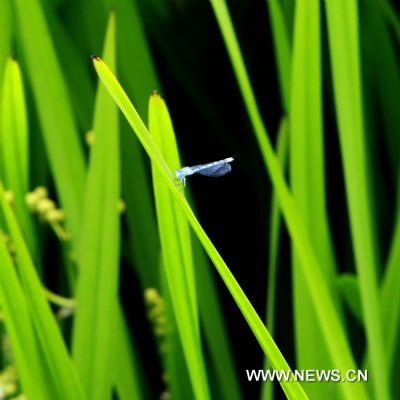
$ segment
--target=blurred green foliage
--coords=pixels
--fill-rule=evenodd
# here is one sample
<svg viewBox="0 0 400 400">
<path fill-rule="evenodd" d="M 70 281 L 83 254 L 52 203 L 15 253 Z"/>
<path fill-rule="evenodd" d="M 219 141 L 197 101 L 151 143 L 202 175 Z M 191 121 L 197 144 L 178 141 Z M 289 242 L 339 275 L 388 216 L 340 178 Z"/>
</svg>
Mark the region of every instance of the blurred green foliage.
<svg viewBox="0 0 400 400">
<path fill-rule="evenodd" d="M 0 398 L 37 399 L 226 399 L 287 397 L 293 399 L 396 399 L 400 394 L 396 371 L 400 364 L 400 231 L 399 194 L 400 70 L 399 66 L 400 22 L 398 5 L 388 0 L 332 0 L 254 0 L 243 2 L 184 0 L 0 0 L 0 333 L 3 344 L 0 354 Z M 247 380 L 246 369 L 294 369 L 369 369 L 369 382 L 296 382 L 264 383 Z M 185 190 L 174 177 L 174 168 L 234 156 L 233 173 L 221 179 L 192 178 Z"/>
</svg>

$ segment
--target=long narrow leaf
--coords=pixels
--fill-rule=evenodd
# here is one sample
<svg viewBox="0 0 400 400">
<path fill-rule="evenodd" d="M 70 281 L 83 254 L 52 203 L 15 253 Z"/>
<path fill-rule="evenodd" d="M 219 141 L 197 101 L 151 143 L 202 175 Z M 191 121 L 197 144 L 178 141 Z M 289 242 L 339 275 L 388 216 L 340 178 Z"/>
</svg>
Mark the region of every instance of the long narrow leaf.
<svg viewBox="0 0 400 400">
<path fill-rule="evenodd" d="M 146 163 L 148 162 L 136 137 L 131 134 L 129 126 L 125 122 L 121 124 L 121 164 L 122 194 L 127 205 L 126 212 L 133 260 L 137 269 L 142 284 L 146 287 L 157 287 L 159 281 L 157 273 L 158 269 L 158 259 L 160 244 L 158 238 L 151 182 Z M 108 7 L 114 6 L 118 17 L 117 36 L 118 52 L 117 56 L 119 76 L 126 87 L 127 93 L 133 101 L 143 119 L 147 118 L 148 108 L 148 97 L 155 90 L 161 89 L 145 34 L 136 0 L 132 1 L 116 0 L 104 0 Z"/>
<path fill-rule="evenodd" d="M 289 370 L 289 366 L 285 360 L 249 301 L 220 255 L 202 228 L 182 193 L 178 190 L 176 181 L 173 176 L 159 149 L 152 139 L 146 127 L 116 79 L 108 68 L 100 58 L 96 57 L 93 60 L 95 68 L 101 80 L 127 119 L 154 164 L 157 168 L 170 190 L 174 198 L 185 214 L 189 222 L 218 271 L 232 295 L 242 313 L 271 363 L 276 369 Z M 281 384 L 288 397 L 292 399 L 303 398 L 307 398 L 298 382 L 286 382 L 282 381 Z M 353 385 L 354 389 L 359 385 Z"/>
<path fill-rule="evenodd" d="M 49 32 L 39 1 L 33 0 L 12 0 L 18 24 L 19 35 L 24 53 L 29 77 L 32 87 L 46 146 L 48 156 L 58 192 L 62 203 L 65 208 L 68 226 L 72 235 L 73 241 L 78 240 L 81 215 L 85 176 L 83 154 L 66 87 Z"/>
<path fill-rule="evenodd" d="M 241 400 L 241 392 L 233 358 L 232 349 L 229 342 L 228 330 L 225 323 L 223 309 L 218 294 L 217 286 L 213 279 L 213 272 L 209 267 L 209 262 L 199 240 L 193 235 L 192 245 L 195 268 L 201 326 L 204 333 L 205 343 L 210 355 L 210 359 L 208 373 L 212 368 L 215 372 L 216 382 L 218 386 L 216 390 L 218 394 L 218 398 L 222 400 Z M 215 388 L 210 384 L 211 389 Z"/>
<path fill-rule="evenodd" d="M 281 227 L 281 214 L 277 197 L 274 191 L 272 196 L 270 214 L 269 244 L 268 271 L 266 326 L 274 338 L 275 327 L 276 303 L 276 294 L 278 290 L 277 283 L 278 261 Z M 286 117 L 281 122 L 278 134 L 277 145 L 277 155 L 283 170 L 287 170 L 289 137 L 288 124 Z M 274 395 L 274 386 L 273 382 L 266 382 L 262 384 L 261 400 L 272 400 Z M 269 363 L 267 359 L 264 362 L 264 370 L 268 369 Z"/>
<path fill-rule="evenodd" d="M 400 289 L 398 283 L 400 279 L 400 271 L 399 267 L 400 259 L 400 217 L 398 217 L 385 271 L 385 274 L 381 286 L 381 304 L 382 320 L 385 321 L 385 341 L 388 357 L 388 370 L 392 371 L 396 354 L 396 346 L 398 346 L 398 340 L 400 328 Z"/>
<path fill-rule="evenodd" d="M 34 334 L 30 318 L 27 304 L 13 266 L 11 258 L 6 247 L 5 241 L 1 237 L 0 242 L 0 261 L 2 266 L 1 270 L 0 303 L 2 307 L 6 329 L 9 336 L 15 360 L 21 379 L 22 389 L 28 398 L 32 398 L 51 399 L 45 380 L 45 375 L 40 361 L 40 357 L 37 343 Z"/>
<path fill-rule="evenodd" d="M 331 283 L 336 270 L 331 241 L 326 208 L 324 155 L 322 111 L 322 92 L 320 26 L 320 13 L 319 0 L 296 1 L 291 86 L 291 97 L 289 115 L 290 147 L 290 176 L 293 195 L 302 212 L 322 273 L 333 295 Z M 318 319 L 313 306 L 313 300 L 306 285 L 306 279 L 295 251 L 292 258 L 293 292 L 293 302 L 297 369 L 332 369 L 327 346 L 324 342 Z M 313 398 L 336 398 L 335 385 L 320 383 L 306 383 L 305 388 Z"/>
<path fill-rule="evenodd" d="M 287 112 L 289 106 L 290 88 L 290 76 L 291 72 L 290 68 L 291 64 L 291 44 L 289 38 L 289 34 L 281 4 L 279 0 L 267 0 L 266 2 L 268 7 L 272 29 L 274 47 L 276 58 L 281 97 L 284 108 Z"/>
<path fill-rule="evenodd" d="M 95 140 L 92 146 L 86 189 L 85 208 L 78 259 L 80 269 L 77 292 L 78 305 L 73 334 L 73 355 L 88 398 L 99 399 L 110 399 L 114 377 L 109 367 L 113 364 L 112 344 L 115 337 L 112 324 L 117 304 L 119 261 L 119 218 L 117 206 L 120 196 L 118 121 L 117 109 L 105 91 L 104 87 L 100 86 L 96 103 L 94 123 Z M 111 14 L 105 42 L 105 57 L 115 69 L 115 19 Z"/>
<path fill-rule="evenodd" d="M 143 381 L 140 377 L 140 367 L 137 361 L 137 356 L 133 347 L 126 322 L 122 313 L 122 308 L 121 306 L 117 308 L 115 319 L 115 334 L 114 339 L 118 346 L 114 354 L 116 367 L 114 368 L 115 374 L 115 386 L 120 400 L 141 399 L 145 398 L 144 394 Z"/>
<path fill-rule="evenodd" d="M 377 250 L 374 240 L 374 232 L 375 226 L 373 221 L 370 196 L 371 192 L 368 187 L 368 165 L 365 144 L 363 114 L 363 102 L 361 88 L 358 29 L 357 3 L 353 0 L 340 0 L 327 2 L 326 7 L 332 69 L 342 157 L 343 161 L 352 237 L 357 270 L 359 279 L 361 298 L 369 351 L 371 355 L 371 367 L 376 399 L 389 399 L 387 367 L 385 357 L 385 349 L 383 340 L 382 325 L 376 275 L 378 270 L 377 263 Z"/>
<path fill-rule="evenodd" d="M 4 237 L 0 237 L 0 303 L 4 316 L 5 326 L 9 336 L 15 360 L 21 379 L 22 388 L 27 397 L 32 399 L 39 398 L 46 400 L 53 399 L 55 394 L 52 387 L 46 382 L 46 375 L 47 369 L 41 358 L 38 343 L 36 339 L 28 306 L 24 293 L 17 276 L 16 270 L 5 243 Z M 6 201 L 2 185 L 0 183 L 0 200 L 3 205 Z M 1 231 L 3 236 L 5 231 Z"/>
<path fill-rule="evenodd" d="M 166 279 L 178 329 L 189 373 L 196 398 L 206 399 L 210 398 L 205 365 L 202 353 L 198 316 L 198 311 L 189 226 L 184 214 L 176 205 L 166 185 L 155 166 L 153 166 L 153 182 L 155 195 L 157 215 L 161 241 L 161 246 Z M 163 152 L 168 163 L 173 168 L 180 168 L 180 163 L 172 125 L 165 104 L 156 93 L 150 98 L 149 113 L 149 122 L 150 132 L 155 142 Z"/>
<path fill-rule="evenodd" d="M 6 66 L 1 99 L 0 120 L 1 131 L 0 132 L 0 158 L 2 159 L 4 183 L 7 189 L 12 191 L 15 210 L 17 217 L 20 222 L 22 230 L 32 253 L 36 252 L 36 237 L 33 230 L 32 221 L 25 203 L 25 196 L 28 191 L 29 187 L 28 129 L 27 116 L 22 79 L 19 67 L 15 60 L 9 59 Z"/>
<path fill-rule="evenodd" d="M 20 277 L 27 301 L 28 306 L 39 341 L 44 353 L 52 379 L 52 385 L 56 390 L 57 398 L 65 398 L 84 399 L 82 387 L 75 368 L 69 355 L 60 330 L 48 304 L 43 287 L 38 276 L 16 220 L 10 207 L 5 198 L 3 189 L 0 185 L 0 205 L 4 215 L 6 223 L 16 249 L 16 259 Z"/>
<path fill-rule="evenodd" d="M 1 28 L 0 33 L 0 83 L 3 79 L 4 70 L 7 60 L 10 56 L 11 50 L 12 26 L 12 22 L 11 9 L 10 4 L 8 0 L 0 0 L 0 24 Z M 0 87 L 1 89 L 1 82 Z"/>
<path fill-rule="evenodd" d="M 279 161 L 276 156 L 261 117 L 245 66 L 227 6 L 223 0 L 210 0 L 224 39 L 232 65 L 243 99 L 251 123 L 267 170 L 269 173 L 280 203 L 281 208 L 288 230 L 300 259 L 305 278 L 317 313 L 332 360 L 337 367 L 344 370 L 354 368 L 354 361 L 344 330 L 320 267 L 303 220 L 298 208 L 286 184 Z M 344 383 L 339 386 L 348 398 L 366 398 L 365 388 L 362 384 L 352 385 Z"/>
</svg>

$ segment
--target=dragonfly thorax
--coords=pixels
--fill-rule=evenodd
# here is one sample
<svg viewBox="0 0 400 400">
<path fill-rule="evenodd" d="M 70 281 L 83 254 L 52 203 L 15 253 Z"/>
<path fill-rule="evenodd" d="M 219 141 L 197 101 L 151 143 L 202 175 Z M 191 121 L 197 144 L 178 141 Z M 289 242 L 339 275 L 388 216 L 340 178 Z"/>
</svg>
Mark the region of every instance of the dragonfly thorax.
<svg viewBox="0 0 400 400">
<path fill-rule="evenodd" d="M 175 174 L 178 179 L 181 179 L 189 175 L 192 175 L 193 173 L 191 167 L 184 167 L 178 170 L 175 170 Z"/>
</svg>

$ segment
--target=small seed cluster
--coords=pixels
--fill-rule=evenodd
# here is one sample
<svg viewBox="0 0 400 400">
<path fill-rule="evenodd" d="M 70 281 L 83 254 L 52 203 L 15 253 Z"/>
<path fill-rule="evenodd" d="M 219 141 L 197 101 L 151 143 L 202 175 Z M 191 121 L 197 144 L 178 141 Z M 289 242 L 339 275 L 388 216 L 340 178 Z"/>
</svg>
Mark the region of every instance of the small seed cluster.
<svg viewBox="0 0 400 400">
<path fill-rule="evenodd" d="M 4 241 L 8 250 L 8 251 L 12 257 L 14 256 L 16 252 L 16 248 L 14 243 L 9 235 L 0 230 L 0 239 Z"/>
<path fill-rule="evenodd" d="M 14 365 L 10 365 L 0 372 L 0 399 L 4 399 L 16 394 L 18 389 L 18 376 L 17 371 Z"/>
<path fill-rule="evenodd" d="M 35 189 L 31 192 L 27 193 L 26 198 L 26 203 L 31 212 L 38 214 L 42 220 L 51 223 L 58 223 L 63 222 L 65 218 L 64 211 L 57 208 L 55 202 L 48 198 L 48 190 L 44 187 L 40 186 Z"/>
<path fill-rule="evenodd" d="M 0 371 L 0 400 L 6 399 L 22 400 L 26 398 L 22 395 L 16 395 L 19 391 L 19 386 L 18 382 L 19 378 L 17 370 L 14 364 L 14 360 L 9 339 L 7 334 L 3 333 L 1 336 L 1 349 L 3 357 L 3 361 L 6 365 L 3 370 Z"/>
<path fill-rule="evenodd" d="M 158 340 L 159 344 L 159 350 L 162 354 L 166 352 L 166 337 L 168 333 L 168 323 L 166 313 L 166 308 L 164 300 L 159 293 L 156 288 L 147 288 L 144 293 L 144 298 L 147 308 L 147 315 L 152 324 L 153 328 L 154 334 Z"/>
</svg>

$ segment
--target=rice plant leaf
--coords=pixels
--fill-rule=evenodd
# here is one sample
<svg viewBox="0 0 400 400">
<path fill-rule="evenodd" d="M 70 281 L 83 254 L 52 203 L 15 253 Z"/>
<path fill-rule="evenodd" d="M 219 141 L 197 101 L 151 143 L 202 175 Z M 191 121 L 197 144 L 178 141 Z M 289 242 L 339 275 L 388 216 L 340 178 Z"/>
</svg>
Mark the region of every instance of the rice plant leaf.
<svg viewBox="0 0 400 400">
<path fill-rule="evenodd" d="M 329 350 L 332 361 L 337 368 L 345 370 L 354 368 L 355 364 L 347 338 L 326 281 L 322 273 L 317 257 L 313 248 L 301 214 L 286 184 L 283 173 L 270 141 L 254 96 L 246 69 L 226 3 L 222 0 L 210 0 L 224 40 L 249 118 L 251 123 L 267 170 L 269 174 L 278 197 L 283 216 L 292 240 L 299 257 L 309 291 Z M 364 384 L 351 385 L 344 383 L 339 386 L 345 397 L 350 399 L 356 397 L 362 398 L 366 397 Z"/>
<path fill-rule="evenodd" d="M 194 398 L 194 394 L 192 382 L 190 377 L 179 331 L 177 327 L 176 315 L 172 304 L 172 298 L 173 294 L 170 293 L 166 278 L 166 274 L 162 255 L 160 251 L 160 298 L 164 305 L 162 315 L 160 312 L 160 317 L 166 321 L 163 335 L 158 336 L 158 347 L 162 356 L 163 368 L 168 377 L 166 384 L 167 388 L 167 392 L 173 398 L 179 399 Z"/>
<path fill-rule="evenodd" d="M 122 304 L 116 308 L 115 323 L 115 335 L 114 339 L 118 346 L 114 353 L 115 376 L 114 379 L 116 391 L 120 400 L 141 399 L 145 398 L 144 394 L 143 381 L 140 376 L 140 365 L 138 365 L 137 356 L 129 334 L 129 330 L 122 312 Z"/>
<path fill-rule="evenodd" d="M 326 208 L 324 150 L 322 112 L 322 94 L 320 22 L 320 13 L 319 0 L 296 1 L 291 84 L 291 97 L 289 115 L 290 149 L 290 178 L 293 195 L 301 211 L 323 275 L 333 296 L 335 292 L 331 286 L 336 270 Z M 319 370 L 327 370 L 333 368 L 313 304 L 297 254 L 294 252 L 292 256 L 293 298 L 296 358 L 297 367 L 303 370 L 315 368 Z M 321 382 L 317 384 L 305 383 L 305 388 L 312 398 L 336 398 L 337 385 Z"/>
<path fill-rule="evenodd" d="M 151 183 L 149 175 L 148 161 L 136 137 L 132 135 L 128 124 L 124 121 L 121 125 L 121 163 L 122 195 L 126 205 L 126 214 L 130 238 L 130 246 L 132 253 L 133 262 L 137 269 L 143 287 L 158 287 L 159 283 L 158 270 L 158 259 L 160 246 L 157 229 Z M 128 94 L 133 101 L 141 117 L 145 120 L 148 114 L 148 97 L 155 90 L 161 89 L 137 4 L 137 0 L 132 1 L 116 0 L 104 0 L 107 9 L 114 6 L 119 22 L 117 28 L 117 39 L 118 51 L 117 58 L 119 75 L 126 88 Z"/>
<path fill-rule="evenodd" d="M 77 372 L 69 355 L 57 322 L 47 301 L 44 290 L 35 268 L 19 227 L 16 219 L 5 197 L 3 188 L 0 185 L 0 204 L 7 226 L 9 232 L 15 246 L 17 266 L 20 278 L 30 315 L 33 322 L 33 326 L 48 366 L 48 370 L 52 379 L 52 383 L 49 387 L 54 387 L 56 398 L 84 399 L 83 391 L 81 383 L 78 378 Z"/>
<path fill-rule="evenodd" d="M 287 111 L 289 107 L 290 81 L 291 69 L 291 45 L 287 25 L 280 0 L 267 0 L 266 2 L 268 7 L 271 24 L 273 41 L 276 58 L 281 97 L 284 108 Z"/>
<path fill-rule="evenodd" d="M 368 185 L 368 162 L 365 145 L 363 114 L 363 102 L 361 90 L 357 5 L 355 1 L 340 0 L 326 3 L 327 21 L 336 109 L 338 121 L 339 136 L 344 167 L 344 171 L 351 230 L 357 271 L 359 282 L 368 347 L 370 354 L 371 366 L 375 395 L 377 399 L 388 399 L 389 395 L 387 367 L 383 337 L 380 304 L 377 283 L 377 250 L 374 239 L 375 224 L 372 218 L 370 191 Z"/>
<path fill-rule="evenodd" d="M 215 390 L 218 394 L 213 396 L 222 400 L 240 400 L 242 396 L 229 339 L 228 331 L 224 319 L 224 315 L 218 294 L 218 289 L 214 280 L 213 271 L 210 270 L 209 263 L 204 250 L 197 237 L 193 234 L 192 239 L 193 257 L 195 264 L 196 285 L 198 294 L 199 309 L 201 326 L 204 333 L 204 340 L 210 360 L 207 368 L 210 377 L 210 371 L 214 371 L 215 377 L 215 384 L 209 384 L 213 394 L 214 392 L 214 386 L 218 386 Z"/>
<path fill-rule="evenodd" d="M 206 399 L 210 398 L 205 365 L 201 346 L 197 300 L 189 226 L 184 214 L 176 205 L 166 185 L 155 166 L 153 166 L 153 181 L 159 230 L 160 234 L 162 255 L 165 274 L 181 342 L 194 393 L 196 398 Z M 167 163 L 176 169 L 180 168 L 180 163 L 171 121 L 165 105 L 161 98 L 156 94 L 151 97 L 149 107 L 149 127 L 150 133 L 165 156 Z"/>
<path fill-rule="evenodd" d="M 90 119 L 93 113 L 93 106 L 95 94 L 94 86 L 92 84 L 87 66 L 87 57 L 82 57 L 78 49 L 79 41 L 73 40 L 57 15 L 57 9 L 51 4 L 44 3 L 44 9 L 50 32 L 54 41 L 54 45 L 65 79 L 72 107 L 78 124 L 82 131 L 86 132 L 90 130 L 92 121 Z M 80 38 L 82 36 L 80 31 Z"/>
<path fill-rule="evenodd" d="M 118 115 L 116 107 L 102 86 L 100 85 L 95 107 L 94 128 L 95 140 L 91 148 L 90 162 L 87 180 L 81 239 L 78 257 L 79 273 L 77 289 L 77 300 L 78 304 L 73 334 L 73 356 L 88 398 L 101 399 L 110 399 L 115 376 L 109 368 L 113 364 L 114 356 L 112 351 L 115 338 L 113 324 L 117 303 L 119 262 L 119 245 L 120 241 L 119 218 L 117 205 L 120 197 L 119 146 L 118 133 Z M 115 68 L 115 16 L 111 14 L 105 41 L 104 53 L 111 66 Z"/>
<path fill-rule="evenodd" d="M 150 135 L 146 127 L 120 85 L 112 73 L 100 58 L 95 57 L 93 61 L 97 74 L 127 119 L 151 159 L 152 162 L 168 186 L 176 202 L 182 209 L 192 228 L 199 239 L 226 285 L 253 332 L 263 350 L 269 359 L 273 367 L 277 369 L 289 370 L 289 366 L 285 360 L 249 301 L 220 255 L 202 228 L 182 193 L 177 187 L 177 182 L 174 178 L 171 171 L 157 146 Z M 298 382 L 283 382 L 282 380 L 281 384 L 287 396 L 291 399 L 303 399 L 307 397 Z M 353 385 L 354 388 L 359 385 Z"/>
<path fill-rule="evenodd" d="M 277 197 L 274 190 L 272 196 L 270 213 L 269 240 L 268 277 L 266 315 L 266 325 L 273 338 L 275 330 L 276 300 L 276 294 L 278 289 L 277 284 L 277 277 L 278 261 L 281 227 L 281 214 Z M 288 123 L 287 118 L 283 118 L 279 128 L 277 143 L 277 155 L 281 166 L 284 171 L 286 170 L 288 161 L 289 139 Z M 261 397 L 262 400 L 270 400 L 274 399 L 274 386 L 273 382 L 266 382 L 262 384 Z M 268 359 L 264 359 L 264 370 L 269 368 Z"/>
<path fill-rule="evenodd" d="M 13 203 L 17 217 L 20 222 L 23 233 L 29 245 L 31 252 L 36 252 L 36 237 L 33 230 L 32 221 L 25 203 L 25 196 L 29 188 L 29 183 L 28 130 L 27 113 L 25 103 L 25 98 L 21 74 L 18 64 L 15 60 L 9 59 L 6 66 L 2 93 L 1 97 L 0 122 L 1 129 L 0 134 L 0 158 L 2 161 L 3 178 L 5 187 L 13 192 Z"/>
<path fill-rule="evenodd" d="M 290 39 L 293 35 L 294 19 L 294 14 L 295 14 L 294 10 L 295 6 L 295 2 L 291 0 L 279 0 L 281 4 L 283 13 L 285 17 L 286 23 L 288 30 Z"/>
<path fill-rule="evenodd" d="M 399 267 L 400 259 L 400 214 L 398 214 L 396 222 L 395 231 L 393 237 L 383 279 L 380 290 L 381 300 L 382 321 L 385 321 L 385 327 L 384 331 L 385 337 L 385 341 L 388 357 L 388 370 L 393 371 L 396 354 L 396 346 L 398 346 L 398 340 L 400 328 L 400 289 L 398 283 L 400 280 L 400 271 Z M 393 378 L 396 374 L 392 372 L 392 376 Z"/>
<path fill-rule="evenodd" d="M 39 1 L 33 0 L 13 0 L 12 3 L 14 7 L 20 38 L 29 78 L 38 112 L 51 169 L 54 177 L 57 190 L 61 198 L 62 205 L 65 209 L 68 227 L 74 241 L 78 239 L 81 216 L 85 174 L 84 160 L 81 146 L 65 83 L 48 28 Z"/>
<path fill-rule="evenodd" d="M 354 274 L 345 273 L 340 275 L 336 279 L 336 285 L 339 295 L 342 299 L 344 303 L 352 313 L 355 318 L 362 324 L 362 310 L 358 283 L 357 278 Z"/>
<path fill-rule="evenodd" d="M 3 86 L 2 109 L 2 127 L 4 132 L 2 141 L 3 147 L 2 162 L 10 167 L 5 169 L 4 174 L 10 188 L 14 190 L 15 194 L 25 194 L 28 188 L 28 138 L 27 115 L 25 105 L 25 98 L 21 74 L 18 64 L 15 60 L 9 59 L 6 65 Z"/>
<path fill-rule="evenodd" d="M 381 0 L 380 5 L 382 9 L 384 15 L 390 24 L 392 29 L 394 32 L 398 43 L 400 43 L 400 18 L 398 14 L 393 6 L 390 2 L 389 0 Z"/>
<path fill-rule="evenodd" d="M 365 60 L 370 68 L 372 65 L 373 83 L 372 91 L 376 86 L 379 110 L 382 114 L 383 118 L 380 120 L 384 126 L 385 130 L 387 152 L 388 152 L 394 174 L 396 176 L 399 166 L 399 153 L 397 149 L 400 147 L 400 139 L 397 133 L 400 129 L 400 115 L 398 112 L 398 106 L 400 99 L 400 79 L 399 62 L 397 58 L 396 49 L 391 40 L 389 29 L 385 23 L 384 16 L 381 9 L 382 5 L 374 0 L 366 0 L 362 9 L 362 16 L 359 23 L 364 24 L 364 28 L 369 38 L 368 47 L 374 49 L 374 53 L 368 53 L 369 57 Z M 365 92 L 369 95 L 370 99 L 374 98 L 375 93 Z M 377 105 L 374 102 L 373 107 Z M 384 68 L 385 73 L 382 72 Z"/>
<path fill-rule="evenodd" d="M 34 332 L 26 299 L 18 279 L 13 262 L 8 252 L 4 238 L 0 237 L 0 262 L 2 267 L 0 269 L 0 302 L 2 309 L 6 330 L 9 337 L 16 364 L 20 377 L 23 392 L 28 398 L 49 400 L 53 398 L 50 388 L 46 381 L 46 375 L 43 364 L 40 357 L 40 353 Z"/>
<path fill-rule="evenodd" d="M 8 0 L 0 0 L 0 24 L 1 28 L 0 33 L 0 90 L 2 82 L 4 71 L 7 60 L 11 54 L 12 23 L 11 16 L 11 9 L 10 4 Z"/>
</svg>

